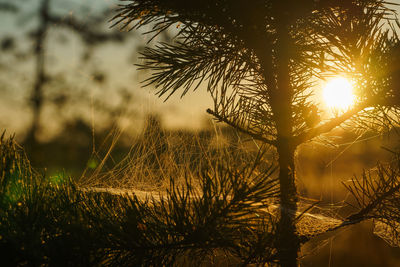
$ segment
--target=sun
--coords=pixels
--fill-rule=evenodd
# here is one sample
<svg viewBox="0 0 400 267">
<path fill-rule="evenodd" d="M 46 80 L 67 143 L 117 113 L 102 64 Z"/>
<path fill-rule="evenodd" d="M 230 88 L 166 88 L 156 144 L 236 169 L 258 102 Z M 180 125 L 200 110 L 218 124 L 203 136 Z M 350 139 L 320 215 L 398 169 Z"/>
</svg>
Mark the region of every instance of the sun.
<svg viewBox="0 0 400 267">
<path fill-rule="evenodd" d="M 328 82 L 323 90 L 323 96 L 326 106 L 332 109 L 339 110 L 346 110 L 353 105 L 355 99 L 355 95 L 353 93 L 353 87 L 351 83 L 348 79 L 342 77 L 338 77 L 333 79 Z"/>
</svg>

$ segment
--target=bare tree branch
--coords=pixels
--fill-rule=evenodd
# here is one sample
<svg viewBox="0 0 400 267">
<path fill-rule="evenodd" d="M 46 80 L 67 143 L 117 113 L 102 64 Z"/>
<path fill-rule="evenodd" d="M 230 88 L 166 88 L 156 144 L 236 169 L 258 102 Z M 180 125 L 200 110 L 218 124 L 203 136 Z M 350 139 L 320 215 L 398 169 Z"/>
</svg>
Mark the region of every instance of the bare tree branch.
<svg viewBox="0 0 400 267">
<path fill-rule="evenodd" d="M 257 140 L 261 141 L 267 144 L 274 146 L 276 146 L 276 140 L 271 140 L 266 138 L 261 135 L 254 133 L 241 127 L 237 125 L 233 122 L 211 110 L 212 109 L 207 109 L 207 113 L 208 113 L 212 115 L 217 119 L 220 121 L 224 122 L 229 125 L 241 132 L 246 134 Z"/>
<path fill-rule="evenodd" d="M 96 31 L 92 29 L 93 27 L 84 23 L 80 22 L 73 17 L 63 18 L 65 17 L 60 17 L 49 14 L 48 17 L 48 21 L 55 24 L 55 25 L 60 26 L 66 27 L 81 35 L 83 39 L 87 42 L 91 44 L 96 43 L 100 43 L 108 41 L 113 41 L 122 42 L 126 37 L 126 33 L 125 35 L 120 32 L 115 32 Z"/>
</svg>

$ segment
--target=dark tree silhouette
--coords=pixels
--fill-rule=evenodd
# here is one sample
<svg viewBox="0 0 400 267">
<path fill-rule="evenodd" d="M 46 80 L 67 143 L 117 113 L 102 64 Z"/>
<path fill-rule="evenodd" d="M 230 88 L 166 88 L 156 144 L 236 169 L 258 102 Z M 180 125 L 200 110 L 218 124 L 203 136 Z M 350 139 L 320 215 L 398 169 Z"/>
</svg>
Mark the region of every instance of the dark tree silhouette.
<svg viewBox="0 0 400 267">
<path fill-rule="evenodd" d="M 13 3 L 0 3 L 0 11 L 5 12 L 13 12 L 13 13 L 18 11 L 17 5 L 16 7 Z"/>
<path fill-rule="evenodd" d="M 34 41 L 32 52 L 35 61 L 34 68 L 34 79 L 31 92 L 29 105 L 32 109 L 32 122 L 27 134 L 25 143 L 30 144 L 33 148 L 37 142 L 37 134 L 40 128 L 41 122 L 41 115 L 45 101 L 45 89 L 49 81 L 53 78 L 49 72 L 50 66 L 46 56 L 46 53 L 49 40 L 48 31 L 57 27 L 68 29 L 73 34 L 81 38 L 85 47 L 89 50 L 98 45 L 107 42 L 121 43 L 127 39 L 127 35 L 124 35 L 117 31 L 111 31 L 104 27 L 104 16 L 110 14 L 110 10 L 107 8 L 97 14 L 83 20 L 74 15 L 65 16 L 57 13 L 52 6 L 56 2 L 52 0 L 38 0 L 38 9 L 34 14 L 38 19 L 39 23 L 33 31 L 28 33 L 32 37 Z M 23 13 L 19 2 L 9 1 L 0 4 L 0 11 L 14 13 L 17 17 L 29 20 L 31 15 Z M 13 39 L 3 39 L 2 46 L 4 51 L 7 46 Z M 96 74 L 93 79 L 100 82 L 105 78 L 100 74 Z"/>
<path fill-rule="evenodd" d="M 112 32 L 105 31 L 97 27 L 99 23 L 97 18 L 85 22 L 77 20 L 76 18 L 71 16 L 68 18 L 55 14 L 51 10 L 51 0 L 42 0 L 38 14 L 40 21 L 35 37 L 35 48 L 34 52 L 36 59 L 36 67 L 35 80 L 31 98 L 32 101 L 33 115 L 32 125 L 28 133 L 27 142 L 33 145 L 37 142 L 35 137 L 40 126 L 40 117 L 43 106 L 43 101 L 44 87 L 48 78 L 46 72 L 46 60 L 45 56 L 46 42 L 46 36 L 50 26 L 55 25 L 69 29 L 83 39 L 84 43 L 88 46 L 93 46 L 100 43 L 109 42 L 122 42 L 127 37 L 116 31 Z M 95 76 L 94 79 L 99 81 L 99 76 Z"/>
<path fill-rule="evenodd" d="M 257 0 L 253 1 L 231 0 L 186 1 L 180 0 L 167 1 L 159 0 L 126 0 L 113 20 L 128 29 L 138 29 L 145 26 L 151 27 L 146 33 L 155 36 L 171 27 L 176 34 L 173 44 L 159 43 L 153 48 L 147 48 L 142 54 L 144 61 L 140 68 L 153 70 L 153 75 L 145 81 L 159 88 L 158 95 L 167 97 L 180 91 L 183 96 L 191 89 L 195 89 L 204 83 L 214 100 L 214 108 L 207 111 L 216 118 L 262 142 L 274 146 L 278 155 L 280 190 L 280 220 L 277 227 L 277 259 L 281 266 L 296 266 L 300 245 L 310 239 L 297 233 L 295 224 L 298 200 L 294 156 L 298 146 L 329 132 L 337 127 L 347 125 L 355 129 L 362 127 L 383 130 L 391 127 L 397 120 L 398 105 L 396 77 L 398 62 L 393 60 L 393 55 L 398 53 L 399 41 L 394 28 L 393 11 L 384 0 L 332 0 L 308 1 Z M 351 108 L 328 120 L 320 120 L 318 107 L 311 98 L 315 91 L 314 82 L 336 74 L 344 75 L 356 81 L 357 101 Z M 370 198 L 374 204 L 363 206 L 359 212 L 348 217 L 338 228 L 364 220 L 382 199 L 392 194 L 400 186 L 397 179 L 389 191 Z"/>
</svg>

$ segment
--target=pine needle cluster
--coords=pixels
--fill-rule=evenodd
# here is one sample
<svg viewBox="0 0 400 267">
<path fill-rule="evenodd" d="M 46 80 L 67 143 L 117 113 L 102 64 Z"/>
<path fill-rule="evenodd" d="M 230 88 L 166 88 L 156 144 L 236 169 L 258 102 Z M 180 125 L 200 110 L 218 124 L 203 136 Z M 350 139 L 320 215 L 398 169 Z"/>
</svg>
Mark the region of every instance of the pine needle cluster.
<svg viewBox="0 0 400 267">
<path fill-rule="evenodd" d="M 166 194 L 141 200 L 135 195 L 122 195 L 81 189 L 68 177 L 47 177 L 34 170 L 22 150 L 13 139 L 6 139 L 2 136 L 0 144 L 1 163 L 0 168 L 1 177 L 0 242 L 3 263 L 11 265 L 61 265 L 86 266 L 90 265 L 119 266 L 157 266 L 187 264 L 209 264 L 221 258 L 235 262 L 264 264 L 276 260 L 276 250 L 273 245 L 276 239 L 274 222 L 277 218 L 268 211 L 268 206 L 275 202 L 278 195 L 276 178 L 273 178 L 274 167 L 260 172 L 257 167 L 262 155 L 253 164 L 240 169 L 227 166 L 223 161 L 216 162 L 207 169 L 203 169 L 194 183 L 192 177 L 186 177 L 184 185 L 176 185 L 172 176 L 171 184 Z"/>
</svg>

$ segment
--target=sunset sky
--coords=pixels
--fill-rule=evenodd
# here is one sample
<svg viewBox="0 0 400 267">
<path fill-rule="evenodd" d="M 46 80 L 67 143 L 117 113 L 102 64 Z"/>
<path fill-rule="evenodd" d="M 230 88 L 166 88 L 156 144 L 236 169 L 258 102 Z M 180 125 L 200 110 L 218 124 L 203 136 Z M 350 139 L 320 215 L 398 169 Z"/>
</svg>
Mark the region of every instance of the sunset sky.
<svg viewBox="0 0 400 267">
<path fill-rule="evenodd" d="M 137 49 L 139 45 L 143 45 L 147 38 L 136 33 L 126 32 L 129 37 L 124 44 L 104 44 L 96 46 L 90 62 L 83 66 L 80 59 L 85 51 L 82 41 L 68 30 L 52 25 L 48 34 L 46 55 L 47 63 L 47 70 L 54 78 L 62 75 L 66 84 L 57 90 L 63 90 L 68 94 L 83 92 L 112 106 L 118 105 L 119 99 L 118 92 L 123 88 L 134 95 L 134 99 L 130 108 L 139 114 L 133 118 L 127 118 L 121 119 L 121 124 L 137 130 L 137 124 L 142 116 L 149 113 L 160 113 L 164 119 L 165 126 L 175 128 L 200 128 L 206 118 L 205 111 L 210 106 L 211 102 L 207 93 L 200 89 L 194 93 L 190 93 L 181 100 L 178 94 L 173 96 L 166 102 L 154 96 L 155 91 L 153 87 L 141 88 L 139 81 L 143 79 L 143 73 L 137 72 Z M 16 38 L 17 52 L 6 53 L 2 51 L 0 55 L 0 92 L 2 96 L 0 100 L 0 128 L 22 135 L 30 123 L 31 111 L 26 105 L 32 87 L 34 70 L 34 59 L 31 55 L 21 59 L 22 54 L 28 55 L 33 48 L 34 43 L 32 39 L 26 38 L 27 33 L 35 29 L 38 24 L 38 17 L 37 13 L 39 1 L 34 0 L 20 1 L 21 13 L 3 13 L 0 17 L 0 40 L 10 37 Z M 52 0 L 51 9 L 54 13 L 66 18 L 72 15 L 78 20 L 83 21 L 92 14 L 97 14 L 106 8 L 115 8 L 117 1 L 101 0 L 68 1 Z M 78 106 L 70 102 L 63 113 L 67 117 L 81 116 L 89 120 L 93 119 L 100 128 L 103 120 L 101 113 L 91 112 L 90 103 L 85 106 Z M 54 108 L 46 105 L 43 114 L 45 133 L 51 136 L 61 130 L 59 118 L 55 117 Z M 98 71 L 107 75 L 104 84 L 93 83 L 93 71 Z M 104 16 L 104 28 L 107 32 L 112 30 L 107 27 L 112 24 L 107 22 L 111 16 Z M 46 94 L 54 92 L 54 88 L 47 87 Z M 132 126 L 132 121 L 136 126 Z"/>
</svg>

